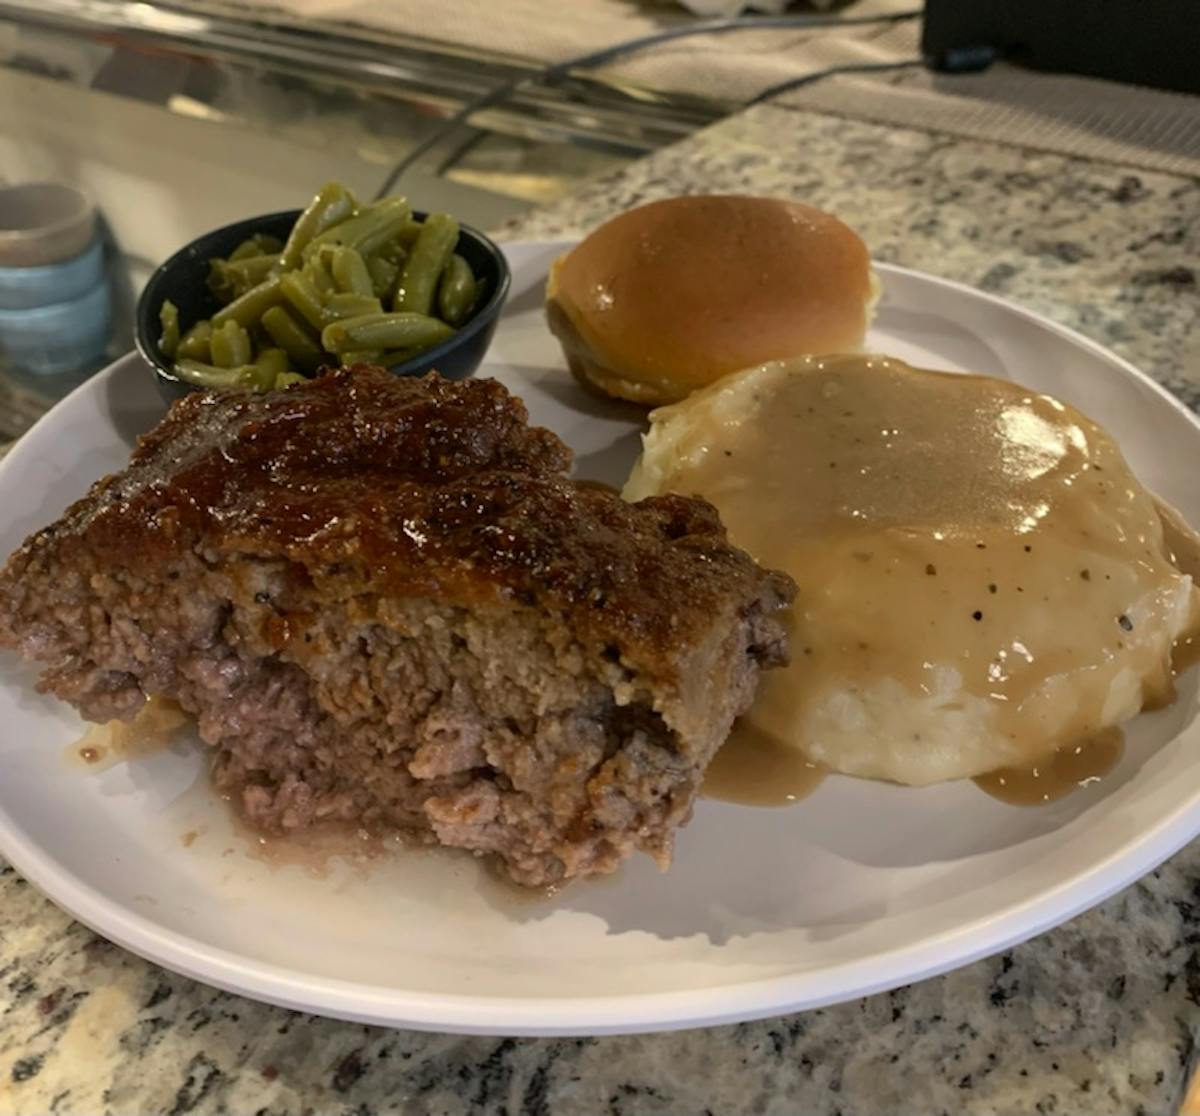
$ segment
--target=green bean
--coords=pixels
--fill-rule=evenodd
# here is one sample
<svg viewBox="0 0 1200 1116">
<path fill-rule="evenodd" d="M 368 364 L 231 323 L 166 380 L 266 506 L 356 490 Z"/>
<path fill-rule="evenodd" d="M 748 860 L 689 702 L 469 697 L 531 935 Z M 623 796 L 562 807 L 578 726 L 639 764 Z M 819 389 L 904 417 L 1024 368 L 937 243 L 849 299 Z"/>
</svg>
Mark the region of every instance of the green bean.
<svg viewBox="0 0 1200 1116">
<path fill-rule="evenodd" d="M 411 217 L 399 230 L 394 238 L 394 242 L 398 249 L 405 253 L 409 251 L 419 236 L 423 223 Z"/>
<path fill-rule="evenodd" d="M 347 366 L 361 363 L 368 364 L 377 364 L 382 354 L 381 350 L 371 349 L 363 350 L 348 350 L 340 354 L 340 360 L 343 366 Z"/>
<path fill-rule="evenodd" d="M 367 258 L 365 265 L 370 275 L 372 282 L 372 290 L 377 298 L 390 300 L 397 279 L 400 273 L 400 266 L 378 255 Z"/>
<path fill-rule="evenodd" d="M 264 254 L 237 261 L 210 261 L 214 266 L 220 265 L 224 280 L 231 288 L 235 296 L 239 296 L 268 278 L 279 259 L 279 254 Z"/>
<path fill-rule="evenodd" d="M 459 236 L 459 224 L 450 214 L 429 214 L 425 220 L 403 268 L 393 305 L 395 311 L 428 315 L 432 310 L 438 280 L 456 246 Z"/>
<path fill-rule="evenodd" d="M 176 359 L 190 359 L 205 362 L 211 362 L 210 340 L 212 332 L 211 322 L 203 320 L 194 325 L 185 333 L 180 341 L 175 355 Z"/>
<path fill-rule="evenodd" d="M 437 294 L 437 306 L 439 316 L 450 325 L 457 326 L 464 322 L 474 304 L 476 295 L 476 282 L 470 266 L 464 258 L 455 253 L 450 258 L 440 278 Z"/>
<path fill-rule="evenodd" d="M 267 311 L 262 317 L 262 325 L 275 344 L 286 352 L 292 364 L 306 372 L 313 372 L 328 360 L 316 340 L 308 331 L 288 310 L 280 305 Z"/>
<path fill-rule="evenodd" d="M 235 262 L 257 256 L 263 254 L 257 242 L 252 238 L 243 241 L 230 253 L 225 262 Z"/>
<path fill-rule="evenodd" d="M 282 250 L 280 261 L 277 266 L 280 273 L 299 266 L 304 251 L 313 239 L 340 222 L 345 222 L 355 211 L 354 199 L 341 183 L 329 182 L 321 189 L 297 219 Z"/>
<path fill-rule="evenodd" d="M 180 343 L 179 315 L 177 306 L 171 300 L 164 300 L 160 308 L 159 316 L 161 331 L 158 341 L 158 346 L 161 352 L 170 359 L 174 359 Z"/>
<path fill-rule="evenodd" d="M 453 328 L 435 318 L 411 312 L 400 312 L 388 314 L 376 314 L 342 320 L 326 326 L 321 337 L 323 348 L 340 353 L 349 350 L 407 348 L 423 350 L 441 342 L 454 335 Z"/>
<path fill-rule="evenodd" d="M 335 293 L 325 299 L 325 323 L 347 318 L 382 314 L 381 301 L 372 295 L 366 296 L 349 293 Z"/>
<path fill-rule="evenodd" d="M 196 361 L 185 359 L 174 364 L 174 372 L 178 378 L 203 388 L 222 390 L 233 388 L 243 388 L 256 391 L 268 390 L 273 384 L 274 374 L 265 373 L 255 365 L 249 364 L 233 368 L 222 368 Z"/>
<path fill-rule="evenodd" d="M 254 363 L 263 370 L 278 374 L 290 372 L 290 364 L 288 355 L 282 348 L 274 347 L 268 347 L 260 350 L 254 358 Z"/>
<path fill-rule="evenodd" d="M 490 288 L 488 279 L 485 277 L 477 280 L 477 287 L 474 300 L 468 311 L 467 317 L 470 318 L 487 300 Z"/>
<path fill-rule="evenodd" d="M 417 354 L 418 350 L 406 349 L 393 349 L 380 354 L 376 362 L 384 368 L 391 368 L 397 365 L 404 363 Z"/>
<path fill-rule="evenodd" d="M 369 297 L 374 296 L 372 277 L 361 254 L 353 248 L 341 246 L 333 251 L 330 272 L 339 291 Z"/>
<path fill-rule="evenodd" d="M 285 371 L 276 374 L 273 385 L 273 390 L 281 390 L 296 383 L 306 383 L 308 378 L 300 373 Z"/>
<path fill-rule="evenodd" d="M 226 262 L 237 262 L 261 256 L 267 254 L 278 254 L 284 245 L 278 238 L 262 233 L 255 233 L 249 238 L 240 243 L 228 257 Z"/>
<path fill-rule="evenodd" d="M 212 318 L 214 330 L 219 328 L 229 321 L 235 321 L 244 328 L 248 328 L 261 318 L 264 312 L 270 307 L 278 304 L 281 299 L 281 282 L 279 276 L 273 276 L 254 287 L 215 313 Z"/>
<path fill-rule="evenodd" d="M 235 368 L 249 363 L 252 356 L 252 349 L 248 332 L 235 321 L 231 320 L 223 324 L 220 328 L 214 329 L 210 342 L 213 365 L 224 368 Z"/>
<path fill-rule="evenodd" d="M 324 300 L 312 281 L 305 273 L 298 271 L 287 272 L 280 279 L 280 288 L 284 298 L 312 328 L 318 331 L 322 329 L 325 323 Z"/>
<path fill-rule="evenodd" d="M 402 197 L 386 198 L 365 208 L 357 215 L 328 228 L 310 241 L 304 252 L 306 258 L 312 257 L 324 244 L 340 245 L 354 248 L 365 257 L 372 254 L 395 235 L 408 219 L 411 209 L 407 200 Z"/>
<path fill-rule="evenodd" d="M 227 261 L 219 258 L 213 258 L 208 261 L 209 270 L 206 282 L 208 288 L 216 299 L 223 305 L 233 300 L 237 294 L 228 271 Z"/>
<path fill-rule="evenodd" d="M 323 298 L 334 292 L 338 289 L 327 266 L 318 254 L 307 260 L 301 272 L 306 275 Z"/>
<path fill-rule="evenodd" d="M 405 198 L 392 198 L 376 203 L 381 215 L 376 225 L 364 227 L 354 239 L 343 241 L 346 246 L 355 248 L 365 258 L 375 254 L 382 246 L 402 232 L 411 219 L 411 208 Z"/>
</svg>

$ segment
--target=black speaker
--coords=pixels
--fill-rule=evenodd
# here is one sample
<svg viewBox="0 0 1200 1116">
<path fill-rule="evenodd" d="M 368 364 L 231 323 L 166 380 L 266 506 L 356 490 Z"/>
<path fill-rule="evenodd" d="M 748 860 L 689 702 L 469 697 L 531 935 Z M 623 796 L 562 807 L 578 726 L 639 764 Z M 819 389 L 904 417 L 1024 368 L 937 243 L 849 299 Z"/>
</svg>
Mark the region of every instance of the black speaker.
<svg viewBox="0 0 1200 1116">
<path fill-rule="evenodd" d="M 1010 62 L 1036 69 L 1077 74 L 1192 93 L 1200 93 L 1200 0 L 926 0 L 922 50 L 934 68 L 957 69 L 956 61 L 964 51 L 990 48 Z"/>
</svg>

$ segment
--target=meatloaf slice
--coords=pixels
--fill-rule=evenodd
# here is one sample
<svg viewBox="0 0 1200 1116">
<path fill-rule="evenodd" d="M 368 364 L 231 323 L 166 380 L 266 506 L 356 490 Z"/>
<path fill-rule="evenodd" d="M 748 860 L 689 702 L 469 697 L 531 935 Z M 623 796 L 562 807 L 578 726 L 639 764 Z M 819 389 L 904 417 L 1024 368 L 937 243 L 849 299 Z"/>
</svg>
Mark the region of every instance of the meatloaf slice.
<svg viewBox="0 0 1200 1116">
<path fill-rule="evenodd" d="M 214 779 L 261 829 L 282 834 L 327 819 L 414 831 L 426 840 L 495 855 L 514 880 L 534 886 L 611 870 L 635 848 L 668 864 L 674 830 L 688 819 L 704 768 L 752 697 L 760 669 L 785 661 L 784 635 L 774 613 L 790 600 L 794 586 L 728 543 L 714 509 L 700 500 L 667 495 L 635 504 L 565 479 L 570 453 L 548 430 L 528 426 L 525 406 L 495 381 L 400 380 L 379 369 L 357 366 L 272 395 L 195 394 L 181 401 L 139 445 L 125 471 L 102 479 L 58 521 L 28 539 L 0 575 L 0 641 L 45 665 L 40 685 L 96 720 L 131 718 L 151 694 L 173 698 L 197 717 L 200 736 L 214 749 Z"/>
</svg>

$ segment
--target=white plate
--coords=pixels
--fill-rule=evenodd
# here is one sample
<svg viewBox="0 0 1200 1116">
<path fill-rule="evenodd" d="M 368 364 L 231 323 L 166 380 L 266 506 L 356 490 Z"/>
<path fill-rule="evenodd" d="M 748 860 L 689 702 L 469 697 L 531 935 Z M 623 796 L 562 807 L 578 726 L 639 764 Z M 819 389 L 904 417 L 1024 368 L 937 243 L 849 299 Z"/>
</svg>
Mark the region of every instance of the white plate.
<svg viewBox="0 0 1200 1116">
<path fill-rule="evenodd" d="M 701 801 L 665 877 L 641 857 L 611 880 L 571 887 L 554 900 L 526 899 L 491 881 L 468 856 L 405 852 L 364 867 L 336 860 L 324 876 L 259 860 L 206 788 L 200 749 L 188 746 L 94 773 L 64 759 L 82 726 L 70 709 L 33 693 L 32 672 L 5 655 L 0 674 L 0 847 L 19 870 L 75 917 L 137 953 L 202 981 L 276 1003 L 330 1015 L 418 1028 L 512 1034 L 595 1033 L 673 1028 L 750 1018 L 843 1000 L 929 976 L 1008 946 L 1061 922 L 1147 872 L 1200 831 L 1200 778 L 1195 676 L 1186 677 L 1178 704 L 1136 720 L 1119 770 L 1095 789 L 1038 809 L 1003 806 L 967 783 L 914 790 L 831 777 L 804 804 L 777 811 Z M 881 266 L 885 292 L 871 346 L 922 365 L 1003 375 L 1071 401 L 1116 433 L 1139 476 L 1200 523 L 1200 431 L 1190 413 L 1138 372 L 1091 342 L 1015 307 L 958 285 Z M 0 550 L 8 552 L 107 471 L 123 466 L 134 438 L 162 412 L 150 376 L 132 355 L 80 388 L 31 431 L 0 468 Z M 590 401 L 577 391 L 541 321 L 541 288 L 547 265 L 564 244 L 509 246 L 515 277 L 512 298 L 485 370 L 527 400 L 533 419 L 552 427 L 576 449 L 581 474 L 620 483 L 638 448 L 637 430 L 622 407 Z"/>
</svg>

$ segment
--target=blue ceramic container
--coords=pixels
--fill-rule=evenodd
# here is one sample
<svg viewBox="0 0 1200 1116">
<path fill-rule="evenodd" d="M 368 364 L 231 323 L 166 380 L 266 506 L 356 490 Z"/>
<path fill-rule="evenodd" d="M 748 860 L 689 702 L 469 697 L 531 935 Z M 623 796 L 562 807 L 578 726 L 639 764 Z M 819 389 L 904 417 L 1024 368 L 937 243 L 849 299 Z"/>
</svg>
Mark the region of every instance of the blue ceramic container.
<svg viewBox="0 0 1200 1116">
<path fill-rule="evenodd" d="M 95 239 L 85 251 L 71 259 L 41 266 L 0 268 L 0 354 L 6 362 L 22 370 L 43 376 L 82 370 L 100 361 L 111 335 L 111 300 L 105 271 L 103 246 Z"/>
</svg>

